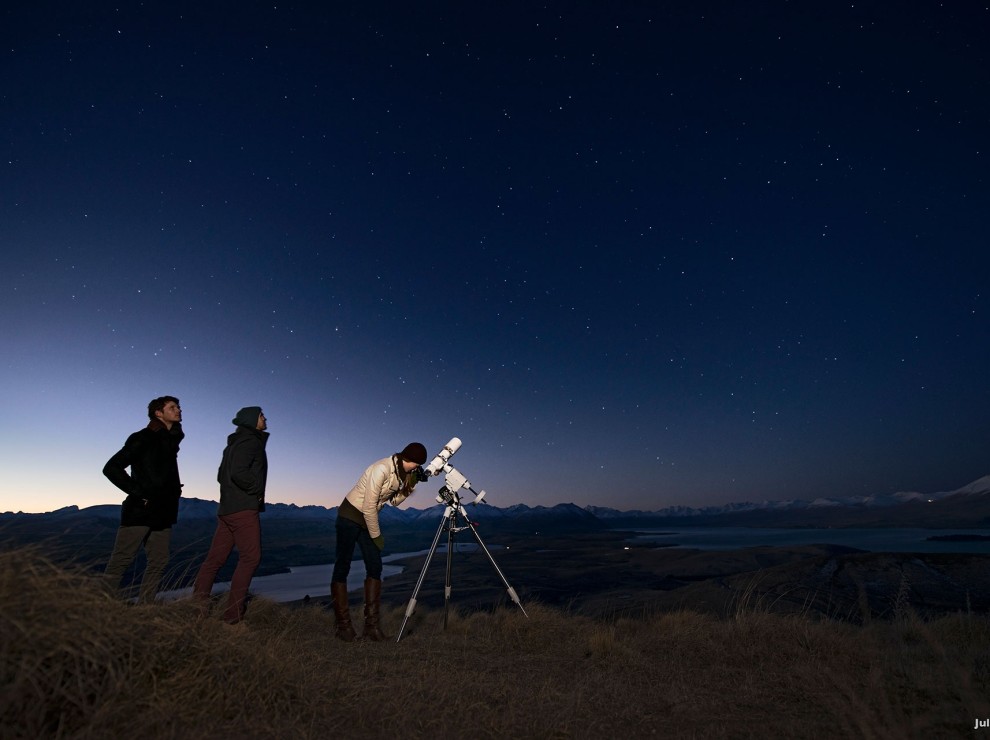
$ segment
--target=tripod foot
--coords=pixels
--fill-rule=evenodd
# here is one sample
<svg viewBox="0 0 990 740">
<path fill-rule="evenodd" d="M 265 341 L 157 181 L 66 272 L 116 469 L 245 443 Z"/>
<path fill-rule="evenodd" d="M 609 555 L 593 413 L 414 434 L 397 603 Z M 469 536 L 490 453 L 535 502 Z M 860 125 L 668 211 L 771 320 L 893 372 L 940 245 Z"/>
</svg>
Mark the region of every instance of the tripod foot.
<svg viewBox="0 0 990 740">
<path fill-rule="evenodd" d="M 528 619 L 528 615 L 523 607 L 519 598 L 513 587 L 509 586 L 507 590 L 509 595 L 511 599 L 520 609 L 526 618 Z"/>
</svg>

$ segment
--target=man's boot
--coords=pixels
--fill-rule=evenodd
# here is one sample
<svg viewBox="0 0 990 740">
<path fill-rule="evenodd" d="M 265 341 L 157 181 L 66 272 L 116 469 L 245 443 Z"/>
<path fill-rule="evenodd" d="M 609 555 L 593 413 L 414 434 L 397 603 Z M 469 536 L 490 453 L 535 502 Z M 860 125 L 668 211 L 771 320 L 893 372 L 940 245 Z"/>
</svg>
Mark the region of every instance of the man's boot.
<svg viewBox="0 0 990 740">
<path fill-rule="evenodd" d="M 332 581 L 331 586 L 331 594 L 336 623 L 336 637 L 346 642 L 355 640 L 356 634 L 351 621 L 349 610 L 347 583 Z"/>
<path fill-rule="evenodd" d="M 365 603 L 364 607 L 365 619 L 363 638 L 373 641 L 382 641 L 391 639 L 381 631 L 379 624 L 381 588 L 382 583 L 380 579 L 366 578 L 364 584 Z"/>
</svg>

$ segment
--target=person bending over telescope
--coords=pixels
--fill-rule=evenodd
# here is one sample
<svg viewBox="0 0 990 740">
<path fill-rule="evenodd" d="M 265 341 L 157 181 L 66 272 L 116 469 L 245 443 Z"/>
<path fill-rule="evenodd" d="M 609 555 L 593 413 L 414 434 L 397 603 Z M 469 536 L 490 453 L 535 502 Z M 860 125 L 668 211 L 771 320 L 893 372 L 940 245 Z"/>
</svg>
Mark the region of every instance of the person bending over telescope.
<svg viewBox="0 0 990 740">
<path fill-rule="evenodd" d="M 378 512 L 387 504 L 398 506 L 412 494 L 415 484 L 426 476 L 421 469 L 427 458 L 426 446 L 413 441 L 400 452 L 372 463 L 344 499 L 338 510 L 336 522 L 336 558 L 331 581 L 331 594 L 335 617 L 336 637 L 349 643 L 356 638 L 349 611 L 347 581 L 355 546 L 360 546 L 367 576 L 364 582 L 364 609 L 365 623 L 362 638 L 374 641 L 381 641 L 389 639 L 382 631 L 379 622 L 381 590 L 383 536 L 380 530 Z"/>
</svg>

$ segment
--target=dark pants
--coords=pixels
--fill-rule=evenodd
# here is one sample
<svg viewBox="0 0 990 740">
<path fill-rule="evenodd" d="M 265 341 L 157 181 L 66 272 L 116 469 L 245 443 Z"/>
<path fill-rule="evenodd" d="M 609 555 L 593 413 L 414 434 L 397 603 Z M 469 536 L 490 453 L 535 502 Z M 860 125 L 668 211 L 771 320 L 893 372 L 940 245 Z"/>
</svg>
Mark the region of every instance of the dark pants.
<svg viewBox="0 0 990 740">
<path fill-rule="evenodd" d="M 238 551 L 238 562 L 231 581 L 227 607 L 223 619 L 230 624 L 241 620 L 250 583 L 261 559 L 261 534 L 259 513 L 255 509 L 220 516 L 209 552 L 197 575 L 194 585 L 194 597 L 205 601 L 209 597 L 218 571 L 226 562 L 235 545 Z"/>
<path fill-rule="evenodd" d="M 169 550 L 170 528 L 154 530 L 146 526 L 121 526 L 117 532 L 114 547 L 105 570 L 104 576 L 107 587 L 114 592 L 118 590 L 123 576 L 132 563 L 139 549 L 144 546 L 147 561 L 145 571 L 142 578 L 138 599 L 139 603 L 153 603 L 169 560 Z"/>
<path fill-rule="evenodd" d="M 366 577 L 381 580 L 382 573 L 382 563 L 381 552 L 372 540 L 367 530 L 351 520 L 338 516 L 336 520 L 336 557 L 332 577 L 332 582 L 342 582 L 346 583 L 352 561 L 355 545 L 360 546 L 366 570 Z"/>
</svg>

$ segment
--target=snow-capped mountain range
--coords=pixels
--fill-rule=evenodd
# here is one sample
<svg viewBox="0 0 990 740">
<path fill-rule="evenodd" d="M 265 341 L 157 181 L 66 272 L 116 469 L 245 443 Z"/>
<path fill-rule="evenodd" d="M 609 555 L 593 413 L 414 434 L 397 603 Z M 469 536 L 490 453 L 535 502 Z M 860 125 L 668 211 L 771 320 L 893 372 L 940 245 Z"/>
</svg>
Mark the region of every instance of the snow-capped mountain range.
<svg viewBox="0 0 990 740">
<path fill-rule="evenodd" d="M 900 505 L 911 502 L 930 503 L 959 495 L 973 495 L 990 493 L 990 475 L 986 475 L 956 490 L 931 493 L 910 492 L 829 498 L 817 498 L 813 500 L 790 500 L 732 503 L 721 506 L 695 508 L 684 506 L 674 506 L 652 511 L 635 510 L 623 511 L 605 507 L 593 506 L 585 508 L 600 519 L 640 517 L 656 518 L 709 516 L 730 514 L 751 511 L 805 511 L 820 508 L 839 508 L 876 509 Z"/>
</svg>

